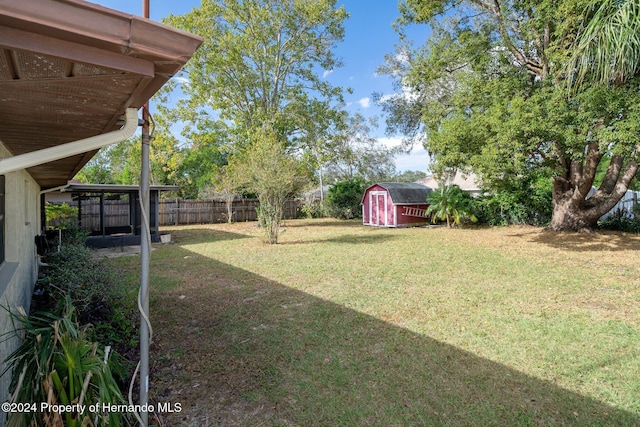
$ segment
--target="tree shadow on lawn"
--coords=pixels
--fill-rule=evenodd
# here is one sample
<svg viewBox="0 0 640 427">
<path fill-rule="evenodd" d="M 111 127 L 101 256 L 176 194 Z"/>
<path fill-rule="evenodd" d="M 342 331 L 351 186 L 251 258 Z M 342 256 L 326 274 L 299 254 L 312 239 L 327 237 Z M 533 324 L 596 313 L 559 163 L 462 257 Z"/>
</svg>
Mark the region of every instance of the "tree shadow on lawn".
<svg viewBox="0 0 640 427">
<path fill-rule="evenodd" d="M 601 231 L 590 233 L 541 231 L 537 230 L 535 231 L 527 231 L 508 235 L 514 237 L 525 238 L 535 243 L 540 243 L 548 246 L 566 251 L 575 252 L 635 251 L 640 250 L 640 236 L 621 232 Z"/>
<path fill-rule="evenodd" d="M 152 291 L 151 313 L 155 334 L 152 350 L 151 400 L 156 403 L 170 402 L 182 404 L 182 412 L 159 414 L 165 425 L 290 426 L 495 425 L 544 425 L 611 426 L 640 425 L 638 414 L 627 412 L 531 376 L 429 337 L 417 334 L 348 308 L 290 288 L 252 273 L 173 246 L 183 274 L 175 287 L 161 291 Z M 155 275 L 162 275 L 166 258 L 151 267 Z"/>
</svg>

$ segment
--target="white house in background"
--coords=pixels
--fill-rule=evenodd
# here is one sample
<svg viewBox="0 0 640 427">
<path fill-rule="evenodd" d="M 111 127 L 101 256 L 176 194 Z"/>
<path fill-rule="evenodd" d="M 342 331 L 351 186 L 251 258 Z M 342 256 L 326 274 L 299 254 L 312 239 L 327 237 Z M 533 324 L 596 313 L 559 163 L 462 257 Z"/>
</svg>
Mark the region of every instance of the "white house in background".
<svg viewBox="0 0 640 427">
<path fill-rule="evenodd" d="M 66 184 L 102 146 L 122 141 L 133 135 L 138 127 L 138 109 L 174 75 L 181 69 L 202 42 L 201 38 L 157 23 L 80 0 L 0 0 L 0 305 L 14 310 L 20 306 L 28 311 L 38 271 L 35 237 L 43 232 L 43 194 Z M 0 344 L 0 363 L 18 345 L 15 339 Z M 5 310 L 0 308 L 0 335 L 10 331 L 12 325 Z M 6 375 L 0 378 L 0 402 L 6 402 L 10 377 Z M 6 413 L 0 415 L 0 426 L 4 426 Z"/>
<path fill-rule="evenodd" d="M 447 185 L 458 185 L 461 189 L 470 193 L 474 196 L 482 195 L 482 190 L 479 185 L 478 180 L 476 175 L 472 173 L 464 174 L 459 171 L 457 171 L 453 178 L 447 181 Z M 435 176 L 432 175 L 415 182 L 433 189 L 439 188 L 439 183 Z"/>
</svg>

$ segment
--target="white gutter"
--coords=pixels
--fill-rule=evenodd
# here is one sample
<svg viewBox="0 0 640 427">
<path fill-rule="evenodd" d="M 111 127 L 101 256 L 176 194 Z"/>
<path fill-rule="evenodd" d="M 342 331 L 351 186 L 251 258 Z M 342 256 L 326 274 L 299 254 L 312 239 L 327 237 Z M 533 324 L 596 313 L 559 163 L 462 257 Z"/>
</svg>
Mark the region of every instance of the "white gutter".
<svg viewBox="0 0 640 427">
<path fill-rule="evenodd" d="M 133 108 L 127 108 L 125 115 L 125 121 L 124 125 L 121 129 L 107 133 L 71 142 L 61 145 L 15 156 L 0 160 L 0 175 L 15 171 L 32 167 L 68 157 L 96 150 L 105 146 L 123 141 L 133 136 L 138 126 L 138 116 L 137 109 Z"/>
<path fill-rule="evenodd" d="M 40 195 L 52 192 L 59 191 L 64 192 L 64 190 L 72 184 L 68 183 L 67 184 L 60 186 L 44 190 L 40 191 Z"/>
</svg>

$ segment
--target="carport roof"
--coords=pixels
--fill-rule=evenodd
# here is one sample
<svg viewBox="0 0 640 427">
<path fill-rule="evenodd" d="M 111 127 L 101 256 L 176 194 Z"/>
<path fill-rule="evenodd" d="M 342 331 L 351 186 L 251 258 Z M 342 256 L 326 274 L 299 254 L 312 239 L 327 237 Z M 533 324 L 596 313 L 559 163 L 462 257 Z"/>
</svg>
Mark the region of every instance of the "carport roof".
<svg viewBox="0 0 640 427">
<path fill-rule="evenodd" d="M 135 192 L 139 190 L 139 186 L 135 185 L 125 185 L 103 184 L 70 184 L 61 191 L 68 192 L 97 193 L 120 193 Z M 150 191 L 175 191 L 179 190 L 179 186 L 165 185 L 150 185 Z"/>
<path fill-rule="evenodd" d="M 123 13 L 80 0 L 0 0 L 0 140 L 13 156 L 56 146 L 119 129 L 120 119 L 127 108 L 139 108 L 173 76 L 182 68 L 202 42 L 202 38 L 140 17 Z M 50 188 L 66 184 L 97 151 L 85 153 L 27 169 L 42 188 Z"/>
</svg>

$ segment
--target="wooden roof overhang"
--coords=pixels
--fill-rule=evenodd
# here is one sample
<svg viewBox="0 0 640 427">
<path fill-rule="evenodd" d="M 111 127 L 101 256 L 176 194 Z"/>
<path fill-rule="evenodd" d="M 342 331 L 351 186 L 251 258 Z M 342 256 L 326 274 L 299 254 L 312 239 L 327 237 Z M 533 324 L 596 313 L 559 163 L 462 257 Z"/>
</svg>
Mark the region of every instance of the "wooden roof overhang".
<svg viewBox="0 0 640 427">
<path fill-rule="evenodd" d="M 139 108 L 184 66 L 202 42 L 202 38 L 140 17 L 123 13 L 80 0 L 0 0 L 0 141 L 14 156 L 60 145 L 116 130 L 122 126 L 121 117 L 127 108 Z M 66 184 L 97 151 L 93 151 L 32 167 L 27 170 L 44 190 Z"/>
<path fill-rule="evenodd" d="M 140 189 L 139 186 L 133 185 L 101 184 L 71 184 L 60 190 L 66 193 L 71 193 L 89 195 L 112 194 L 127 194 L 131 193 L 138 194 Z M 175 191 L 179 190 L 179 186 L 171 185 L 150 185 L 150 191 L 154 191 L 158 192 L 165 191 Z"/>
</svg>

